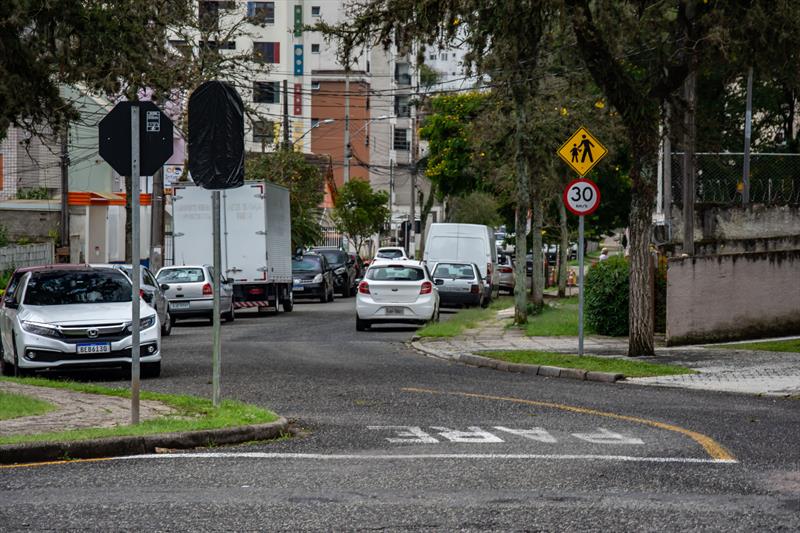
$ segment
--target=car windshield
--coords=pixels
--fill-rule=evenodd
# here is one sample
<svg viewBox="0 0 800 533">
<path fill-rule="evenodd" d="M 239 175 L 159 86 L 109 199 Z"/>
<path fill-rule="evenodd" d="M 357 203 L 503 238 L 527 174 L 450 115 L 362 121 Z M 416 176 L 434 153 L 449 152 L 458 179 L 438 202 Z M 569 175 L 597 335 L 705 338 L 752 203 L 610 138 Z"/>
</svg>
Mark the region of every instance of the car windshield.
<svg viewBox="0 0 800 533">
<path fill-rule="evenodd" d="M 320 257 L 306 256 L 300 259 L 292 259 L 292 271 L 300 273 L 305 272 L 314 273 L 323 271 L 322 270 Z"/>
<path fill-rule="evenodd" d="M 33 306 L 131 302 L 131 285 L 128 279 L 120 272 L 112 270 L 102 271 L 63 271 L 34 272 L 31 276 L 25 292 L 24 303 Z"/>
<path fill-rule="evenodd" d="M 116 267 L 120 270 L 125 273 L 128 277 L 128 278 L 132 280 L 132 267 L 128 266 L 123 266 L 125 267 Z M 143 268 L 141 269 L 140 270 L 140 283 L 142 283 L 146 282 L 146 280 L 144 268 Z"/>
<path fill-rule="evenodd" d="M 470 280 L 475 278 L 474 272 L 472 266 L 468 264 L 461 264 L 441 263 L 436 266 L 433 275 L 434 278 L 438 278 L 459 279 Z"/>
<path fill-rule="evenodd" d="M 378 281 L 419 281 L 425 279 L 424 271 L 420 268 L 400 265 L 388 265 L 386 266 L 380 266 L 371 268 L 367 274 L 367 279 Z"/>
<path fill-rule="evenodd" d="M 380 258 L 391 259 L 395 259 L 404 257 L 404 253 L 400 250 L 393 250 L 379 250 L 377 253 L 377 257 Z"/>
<path fill-rule="evenodd" d="M 201 282 L 205 281 L 205 276 L 202 268 L 175 268 L 163 270 L 158 273 L 157 280 L 161 283 L 186 283 Z"/>
<path fill-rule="evenodd" d="M 317 252 L 325 257 L 331 266 L 338 266 L 343 265 L 346 261 L 346 255 L 344 252 L 337 250 L 321 250 Z"/>
</svg>

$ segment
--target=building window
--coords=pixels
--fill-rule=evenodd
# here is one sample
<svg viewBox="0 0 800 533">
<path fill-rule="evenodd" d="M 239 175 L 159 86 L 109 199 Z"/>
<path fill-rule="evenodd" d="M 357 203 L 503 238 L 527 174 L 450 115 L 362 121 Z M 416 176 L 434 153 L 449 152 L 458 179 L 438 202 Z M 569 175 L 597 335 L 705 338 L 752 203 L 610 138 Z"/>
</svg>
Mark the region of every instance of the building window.
<svg viewBox="0 0 800 533">
<path fill-rule="evenodd" d="M 201 0 L 198 4 L 198 20 L 200 25 L 203 30 L 217 30 L 219 26 L 219 12 L 221 5 L 221 3 L 217 1 L 207 1 Z"/>
<path fill-rule="evenodd" d="M 319 123 L 320 122 L 319 118 L 313 118 L 312 116 L 311 121 L 311 128 L 312 128 L 316 127 Z"/>
<path fill-rule="evenodd" d="M 257 24 L 275 24 L 275 2 L 248 2 L 247 7 L 247 15 L 251 22 Z"/>
<path fill-rule="evenodd" d="M 411 84 L 411 78 L 409 64 L 407 63 L 395 63 L 395 80 L 399 85 L 403 85 L 407 86 Z"/>
<path fill-rule="evenodd" d="M 397 117 L 410 117 L 410 95 L 396 95 L 394 103 L 394 112 Z"/>
<path fill-rule="evenodd" d="M 442 61 L 446 61 L 448 56 L 448 54 L 446 53 L 442 53 L 441 55 L 440 53 L 440 58 Z"/>
<path fill-rule="evenodd" d="M 191 57 L 192 47 L 188 44 L 186 40 L 170 40 L 169 44 L 173 47 L 183 56 L 188 58 Z"/>
<path fill-rule="evenodd" d="M 316 91 L 320 90 L 320 82 L 318 81 L 312 81 L 311 84 L 311 89 L 312 91 Z"/>
<path fill-rule="evenodd" d="M 395 128 L 393 134 L 393 150 L 410 150 L 410 143 L 408 137 L 408 129 L 400 128 Z"/>
<path fill-rule="evenodd" d="M 437 59 L 437 55 L 434 53 L 429 55 L 429 60 L 431 60 L 433 61 Z"/>
<path fill-rule="evenodd" d="M 269 103 L 274 104 L 280 102 L 280 93 L 279 82 L 254 82 L 253 87 L 253 101 L 256 103 Z"/>
<path fill-rule="evenodd" d="M 216 51 L 225 49 L 230 50 L 236 50 L 236 42 L 231 40 L 220 43 L 213 41 L 199 41 L 199 48 L 206 49 L 212 51 Z"/>
<path fill-rule="evenodd" d="M 311 47 L 311 52 L 314 53 L 320 53 L 320 45 L 318 44 L 312 44 Z"/>
<path fill-rule="evenodd" d="M 317 17 L 321 16 L 321 10 L 320 6 L 312 6 L 311 8 L 311 12 L 312 16 Z"/>
<path fill-rule="evenodd" d="M 280 63 L 280 42 L 253 42 L 253 48 L 257 59 L 262 62 L 269 63 Z"/>
<path fill-rule="evenodd" d="M 274 140 L 275 130 L 273 121 L 253 121 L 253 142 L 256 142 L 264 144 L 271 144 Z"/>
</svg>

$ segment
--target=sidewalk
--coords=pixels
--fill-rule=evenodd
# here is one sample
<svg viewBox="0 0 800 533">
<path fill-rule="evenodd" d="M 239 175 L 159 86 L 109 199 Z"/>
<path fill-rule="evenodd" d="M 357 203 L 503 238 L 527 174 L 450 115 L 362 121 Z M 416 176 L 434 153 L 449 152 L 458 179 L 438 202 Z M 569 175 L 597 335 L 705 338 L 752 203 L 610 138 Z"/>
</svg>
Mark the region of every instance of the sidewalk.
<svg viewBox="0 0 800 533">
<path fill-rule="evenodd" d="M 746 350 L 718 349 L 711 346 L 696 346 L 666 347 L 657 345 L 655 357 L 641 357 L 636 360 L 680 365 L 697 370 L 700 374 L 627 379 L 621 383 L 780 396 L 800 395 L 800 353 L 782 353 Z M 475 329 L 465 331 L 461 336 L 453 338 L 423 338 L 414 340 L 411 345 L 425 354 L 451 360 L 457 355 L 474 354 L 484 350 L 530 350 L 577 353 L 577 337 L 527 337 L 521 329 L 506 327 L 511 324 L 514 309 L 507 309 L 497 313 L 497 317 Z M 584 340 L 585 353 L 600 356 L 625 357 L 627 352 L 627 338 L 588 336 Z"/>
</svg>

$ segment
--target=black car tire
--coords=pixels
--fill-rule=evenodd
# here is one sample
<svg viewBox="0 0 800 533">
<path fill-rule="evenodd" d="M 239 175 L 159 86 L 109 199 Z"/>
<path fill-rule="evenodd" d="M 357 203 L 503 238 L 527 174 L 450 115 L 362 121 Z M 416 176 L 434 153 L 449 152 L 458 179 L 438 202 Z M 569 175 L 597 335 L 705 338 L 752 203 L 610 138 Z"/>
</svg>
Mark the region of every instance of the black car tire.
<svg viewBox="0 0 800 533">
<path fill-rule="evenodd" d="M 320 296 L 319 301 L 321 303 L 328 303 L 326 302 L 332 301 L 331 300 L 328 293 L 328 287 L 324 285 L 323 290 Z"/>
<path fill-rule="evenodd" d="M 370 321 L 366 320 L 363 320 L 358 317 L 356 319 L 356 327 L 357 331 L 365 331 L 369 329 L 371 325 Z"/>
<path fill-rule="evenodd" d="M 9 377 L 13 377 L 15 374 L 15 365 L 6 361 L 0 353 L 0 372 L 4 376 Z"/>
<path fill-rule="evenodd" d="M 146 379 L 151 378 L 156 378 L 160 376 L 161 370 L 161 362 L 160 361 L 153 363 L 142 363 L 141 368 L 141 377 Z"/>
<path fill-rule="evenodd" d="M 329 286 L 329 290 L 330 290 L 328 298 L 328 302 L 334 302 L 335 298 L 335 292 L 333 286 Z"/>
<path fill-rule="evenodd" d="M 223 319 L 224 317 L 225 322 L 234 322 L 235 320 L 235 310 L 234 306 L 233 301 L 231 301 L 231 305 L 229 311 L 223 314 Z"/>
<path fill-rule="evenodd" d="M 293 295 L 291 291 L 291 289 L 288 293 L 288 297 L 282 301 L 282 305 L 284 312 L 292 312 L 293 308 Z"/>
<path fill-rule="evenodd" d="M 161 327 L 161 331 L 162 337 L 170 336 L 173 324 L 174 323 L 170 313 L 167 310 L 165 323 Z"/>
</svg>

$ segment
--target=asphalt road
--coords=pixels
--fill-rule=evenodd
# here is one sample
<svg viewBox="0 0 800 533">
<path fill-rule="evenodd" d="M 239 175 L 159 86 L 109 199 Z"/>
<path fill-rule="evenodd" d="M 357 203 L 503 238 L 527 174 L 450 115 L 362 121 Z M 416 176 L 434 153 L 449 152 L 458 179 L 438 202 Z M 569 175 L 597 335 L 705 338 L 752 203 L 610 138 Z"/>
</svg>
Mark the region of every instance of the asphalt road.
<svg viewBox="0 0 800 533">
<path fill-rule="evenodd" d="M 356 333 L 353 298 L 329 304 L 298 304 L 293 313 L 270 316 L 240 313 L 235 323 L 223 326 L 223 396 L 266 406 L 293 420 L 300 434 L 292 439 L 187 453 L 0 470 L 0 530 L 41 529 L 144 530 L 406 530 L 715 530 L 734 531 L 800 530 L 800 402 L 793 400 L 533 377 L 462 366 L 424 357 L 405 345 L 415 329 L 391 327 Z M 144 389 L 211 396 L 211 330 L 206 322 L 180 323 L 164 341 L 163 377 L 143 382 Z M 118 386 L 126 384 L 118 374 L 96 374 L 98 382 Z"/>
</svg>

